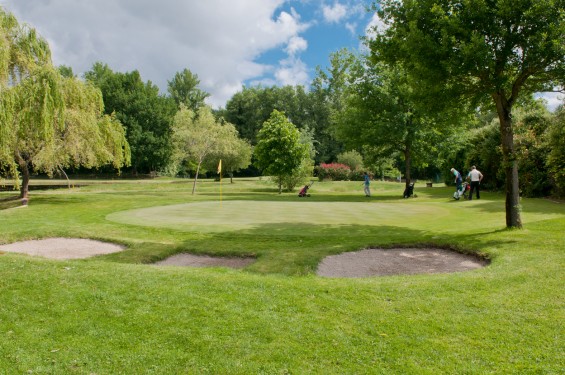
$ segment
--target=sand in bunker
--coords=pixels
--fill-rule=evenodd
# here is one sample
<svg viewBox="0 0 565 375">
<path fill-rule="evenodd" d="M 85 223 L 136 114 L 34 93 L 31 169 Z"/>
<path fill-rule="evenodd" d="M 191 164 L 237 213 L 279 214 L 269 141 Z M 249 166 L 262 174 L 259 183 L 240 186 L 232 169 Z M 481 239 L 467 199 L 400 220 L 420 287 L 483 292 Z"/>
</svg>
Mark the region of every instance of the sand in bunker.
<svg viewBox="0 0 565 375">
<path fill-rule="evenodd" d="M 475 269 L 486 266 L 489 262 L 472 255 L 467 255 L 444 249 L 430 248 L 399 248 L 395 249 L 369 249 L 330 256 L 323 259 L 317 270 L 317 275 L 328 277 L 362 277 L 407 274 L 442 273 L 457 272 Z"/>
<path fill-rule="evenodd" d="M 123 246 L 89 239 L 65 238 L 50 238 L 48 239 L 24 241 L 5 245 L 0 245 L 0 251 L 20 253 L 54 259 L 81 259 L 99 255 L 117 252 L 124 250 Z"/>
<path fill-rule="evenodd" d="M 214 257 L 202 255 L 196 255 L 183 253 L 175 255 L 161 261 L 154 263 L 154 265 L 161 266 L 177 266 L 200 267 L 226 267 L 239 269 L 248 266 L 256 260 L 255 258 L 218 257 Z"/>
</svg>

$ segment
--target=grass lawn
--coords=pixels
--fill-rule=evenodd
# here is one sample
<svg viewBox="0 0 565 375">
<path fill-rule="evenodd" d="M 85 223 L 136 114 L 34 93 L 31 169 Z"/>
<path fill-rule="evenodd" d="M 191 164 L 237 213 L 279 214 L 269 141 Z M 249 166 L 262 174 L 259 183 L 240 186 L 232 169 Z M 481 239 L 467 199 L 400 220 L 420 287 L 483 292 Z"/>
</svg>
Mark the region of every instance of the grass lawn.
<svg viewBox="0 0 565 375">
<path fill-rule="evenodd" d="M 310 198 L 297 198 L 296 193 L 279 195 L 270 183 L 253 179 L 222 183 L 222 201 L 218 182 L 200 181 L 195 195 L 191 195 L 192 180 L 157 179 L 148 181 L 74 181 L 80 188 L 31 192 L 30 206 L 14 209 L 13 192 L 0 192 L 0 243 L 50 237 L 76 237 L 98 239 L 127 245 L 126 251 L 84 260 L 56 261 L 9 253 L 0 254 L 0 374 L 146 374 L 310 374 L 562 374 L 565 368 L 564 324 L 565 204 L 542 199 L 523 199 L 523 230 L 505 230 L 504 196 L 484 191 L 481 200 L 453 201 L 453 188 L 415 186 L 416 198 L 402 199 L 402 184 L 373 182 L 373 198 L 364 197 L 361 182 L 330 182 L 313 184 Z M 344 279 L 315 277 L 316 265 L 327 255 L 371 247 L 421 244 L 455 248 L 462 252 L 479 253 L 492 260 L 487 268 L 462 273 Z M 257 261 L 243 270 L 216 268 L 155 267 L 148 264 L 180 252 L 257 257 Z"/>
</svg>

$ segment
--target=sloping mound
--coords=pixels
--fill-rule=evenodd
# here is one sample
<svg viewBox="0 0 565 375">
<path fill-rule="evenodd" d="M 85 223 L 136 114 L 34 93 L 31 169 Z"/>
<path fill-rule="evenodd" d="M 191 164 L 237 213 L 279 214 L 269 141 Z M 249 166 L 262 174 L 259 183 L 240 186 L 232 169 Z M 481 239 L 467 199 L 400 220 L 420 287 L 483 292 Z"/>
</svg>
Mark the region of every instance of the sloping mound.
<svg viewBox="0 0 565 375">
<path fill-rule="evenodd" d="M 472 270 L 486 266 L 489 262 L 472 255 L 467 255 L 444 249 L 430 248 L 399 248 L 397 249 L 369 249 L 329 256 L 323 259 L 317 270 L 317 275 L 327 277 L 347 277 L 351 278 L 362 277 L 408 274 L 446 273 Z"/>
<path fill-rule="evenodd" d="M 0 251 L 20 253 L 29 255 L 61 260 L 68 259 L 81 259 L 99 255 L 107 254 L 122 251 L 124 246 L 88 239 L 66 238 L 49 238 L 47 239 L 23 241 L 5 245 L 0 245 Z"/>
</svg>

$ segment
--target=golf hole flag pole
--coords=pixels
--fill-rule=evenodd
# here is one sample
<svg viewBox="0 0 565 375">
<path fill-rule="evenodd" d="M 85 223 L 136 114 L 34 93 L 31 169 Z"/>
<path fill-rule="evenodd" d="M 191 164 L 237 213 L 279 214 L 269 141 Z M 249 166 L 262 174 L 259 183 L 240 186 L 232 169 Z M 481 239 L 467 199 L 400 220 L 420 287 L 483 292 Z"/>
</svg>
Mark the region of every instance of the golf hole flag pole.
<svg viewBox="0 0 565 375">
<path fill-rule="evenodd" d="M 220 178 L 220 205 L 222 201 L 222 173 L 221 175 L 222 169 L 222 160 L 220 159 L 218 166 L 217 173 L 219 174 Z"/>
</svg>

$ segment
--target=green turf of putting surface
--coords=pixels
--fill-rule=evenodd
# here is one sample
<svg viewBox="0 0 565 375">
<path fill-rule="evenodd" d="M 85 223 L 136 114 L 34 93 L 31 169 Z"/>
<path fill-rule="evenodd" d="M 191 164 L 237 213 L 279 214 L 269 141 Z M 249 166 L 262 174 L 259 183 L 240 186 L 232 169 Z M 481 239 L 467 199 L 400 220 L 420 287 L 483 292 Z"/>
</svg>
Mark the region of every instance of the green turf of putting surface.
<svg viewBox="0 0 565 375">
<path fill-rule="evenodd" d="M 129 224 L 166 228 L 188 231 L 220 232 L 219 231 L 252 229 L 265 224 L 303 224 L 322 225 L 377 225 L 387 223 L 392 219 L 405 221 L 411 215 L 420 214 L 425 215 L 432 207 L 426 205 L 395 204 L 347 202 L 284 202 L 262 201 L 208 201 L 146 208 L 123 211 L 110 214 L 106 218 L 111 221 Z M 434 211 L 439 210 L 433 206 Z"/>
<path fill-rule="evenodd" d="M 392 203 L 374 202 L 321 202 L 303 201 L 299 202 L 261 201 L 235 201 L 210 201 L 152 207 L 122 211 L 109 214 L 106 219 L 115 222 L 143 226 L 172 229 L 181 231 L 214 232 L 249 230 L 258 228 L 264 225 L 279 225 L 292 224 L 294 229 L 301 224 L 335 226 L 357 225 L 372 226 L 394 226 L 443 231 L 485 228 L 498 225 L 500 221 L 499 212 L 491 207 L 495 203 L 487 201 L 441 203 L 409 201 Z M 537 218 L 535 214 L 528 217 L 528 221 L 536 221 L 547 217 Z M 454 224 L 445 228 L 445 222 L 450 222 Z M 438 219 L 442 224 L 438 228 Z"/>
</svg>

